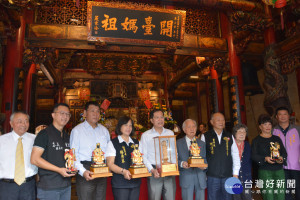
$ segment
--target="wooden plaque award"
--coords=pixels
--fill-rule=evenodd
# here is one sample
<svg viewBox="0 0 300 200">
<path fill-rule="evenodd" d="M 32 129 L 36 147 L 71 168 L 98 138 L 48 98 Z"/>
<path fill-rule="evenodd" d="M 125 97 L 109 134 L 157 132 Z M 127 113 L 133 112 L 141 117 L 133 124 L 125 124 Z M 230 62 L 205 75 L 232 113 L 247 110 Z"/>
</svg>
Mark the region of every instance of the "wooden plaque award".
<svg viewBox="0 0 300 200">
<path fill-rule="evenodd" d="M 188 160 L 189 167 L 206 167 L 208 166 L 205 162 L 204 164 L 204 160 L 200 155 L 200 149 L 196 140 L 197 139 L 194 139 L 191 144 L 190 149 L 190 155 L 191 155 Z"/>
<path fill-rule="evenodd" d="M 179 175 L 178 166 L 176 142 L 176 137 L 174 136 L 159 136 L 154 138 L 155 153 L 156 167 L 161 177 Z"/>
<path fill-rule="evenodd" d="M 143 163 L 143 160 L 142 155 L 138 148 L 138 144 L 136 144 L 135 143 L 133 152 L 131 154 L 132 164 L 129 169 L 130 172 L 132 176 L 132 178 L 136 178 L 147 177 L 151 176 L 151 173 L 148 172 L 148 170 Z"/>
<path fill-rule="evenodd" d="M 104 161 L 104 153 L 100 147 L 100 143 L 98 143 L 97 142 L 96 147 L 92 154 L 92 164 L 89 170 L 95 174 L 91 175 L 93 178 L 106 177 L 112 176 L 112 173 L 110 173 L 109 169 Z"/>
</svg>

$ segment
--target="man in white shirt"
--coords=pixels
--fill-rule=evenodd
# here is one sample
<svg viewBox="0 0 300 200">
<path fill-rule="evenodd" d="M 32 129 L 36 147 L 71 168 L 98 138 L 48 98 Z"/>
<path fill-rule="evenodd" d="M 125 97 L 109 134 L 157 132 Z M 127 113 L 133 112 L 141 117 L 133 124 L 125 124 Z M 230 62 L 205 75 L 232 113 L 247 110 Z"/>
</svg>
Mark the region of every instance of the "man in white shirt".
<svg viewBox="0 0 300 200">
<path fill-rule="evenodd" d="M 35 135 L 27 132 L 29 125 L 29 117 L 26 113 L 21 111 L 17 111 L 12 114 L 10 118 L 10 124 L 13 130 L 12 132 L 0 136 L 0 200 L 20 200 L 18 199 L 34 200 L 36 199 L 35 190 L 35 176 L 37 173 L 37 167 L 30 163 L 30 158 L 35 137 Z"/>
<path fill-rule="evenodd" d="M 214 128 L 201 136 L 202 141 L 206 142 L 206 156 L 208 163 L 207 180 L 208 200 L 231 200 L 232 195 L 226 192 L 224 185 L 226 180 L 232 176 L 238 178 L 240 166 L 240 162 L 239 153 L 237 146 L 233 138 L 232 134 L 224 130 L 225 126 L 225 116 L 221 113 L 214 113 L 211 118 L 210 122 Z"/>
<path fill-rule="evenodd" d="M 92 163 L 91 162 L 92 153 L 96 147 L 96 143 L 100 143 L 100 147 L 105 154 L 107 145 L 110 140 L 110 136 L 108 131 L 105 127 L 98 123 L 100 116 L 100 108 L 99 103 L 92 101 L 86 103 L 84 113 L 86 120 L 82 123 L 73 128 L 70 139 L 70 144 L 71 148 L 75 148 L 75 152 L 76 158 L 75 165 L 79 172 L 76 178 L 76 187 L 78 198 L 80 200 L 106 200 L 106 192 L 107 178 L 97 178 L 95 179 L 90 176 L 94 173 L 89 170 Z"/>
<path fill-rule="evenodd" d="M 160 176 L 156 168 L 154 142 L 154 137 L 161 136 L 169 136 L 175 134 L 170 130 L 164 128 L 164 115 L 162 110 L 155 109 L 150 112 L 150 120 L 153 125 L 153 128 L 143 133 L 141 139 L 141 153 L 143 153 L 143 157 L 144 163 L 148 169 L 152 173 L 152 177 L 147 177 L 148 189 L 148 194 L 149 200 L 160 200 L 163 192 L 163 198 L 169 200 L 175 199 L 176 187 L 175 176 L 160 177 Z"/>
</svg>

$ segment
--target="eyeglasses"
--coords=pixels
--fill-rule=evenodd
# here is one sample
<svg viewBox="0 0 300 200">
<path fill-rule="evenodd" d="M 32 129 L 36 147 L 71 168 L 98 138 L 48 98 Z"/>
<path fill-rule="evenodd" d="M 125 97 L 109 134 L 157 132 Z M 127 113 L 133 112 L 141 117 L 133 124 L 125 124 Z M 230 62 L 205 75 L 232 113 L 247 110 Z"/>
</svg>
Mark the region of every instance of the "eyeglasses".
<svg viewBox="0 0 300 200">
<path fill-rule="evenodd" d="M 71 117 L 71 113 L 61 112 L 55 112 L 53 113 L 57 113 L 61 115 L 62 116 Z"/>
</svg>

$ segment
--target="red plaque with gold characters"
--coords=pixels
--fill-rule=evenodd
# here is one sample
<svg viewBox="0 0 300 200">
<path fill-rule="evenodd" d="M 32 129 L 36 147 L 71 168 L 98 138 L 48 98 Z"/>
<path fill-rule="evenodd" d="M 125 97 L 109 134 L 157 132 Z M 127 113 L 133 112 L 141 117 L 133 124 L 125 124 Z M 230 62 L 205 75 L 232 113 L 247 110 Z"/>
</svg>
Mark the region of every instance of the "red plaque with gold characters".
<svg viewBox="0 0 300 200">
<path fill-rule="evenodd" d="M 93 178 L 106 177 L 112 176 L 112 174 L 109 170 L 109 169 L 104 161 L 104 153 L 100 147 L 100 143 L 98 143 L 97 142 L 96 147 L 92 154 L 92 164 L 90 168 L 90 171 L 94 173 L 92 176 Z"/>
<path fill-rule="evenodd" d="M 204 164 L 204 160 L 200 155 L 200 147 L 199 147 L 197 142 L 196 139 L 194 139 L 191 144 L 190 147 L 190 156 L 188 160 L 189 167 L 205 167 L 209 166 L 205 163 Z"/>
<path fill-rule="evenodd" d="M 155 153 L 156 167 L 161 177 L 179 175 L 178 166 L 177 153 L 176 138 L 173 134 L 172 136 L 159 136 L 154 138 Z"/>
<path fill-rule="evenodd" d="M 129 169 L 130 172 L 132 176 L 132 178 L 136 178 L 147 177 L 151 176 L 151 173 L 148 172 L 148 170 L 143 163 L 143 160 L 142 155 L 138 148 L 138 144 L 136 144 L 135 143 L 133 152 L 131 154 L 132 164 Z"/>
</svg>

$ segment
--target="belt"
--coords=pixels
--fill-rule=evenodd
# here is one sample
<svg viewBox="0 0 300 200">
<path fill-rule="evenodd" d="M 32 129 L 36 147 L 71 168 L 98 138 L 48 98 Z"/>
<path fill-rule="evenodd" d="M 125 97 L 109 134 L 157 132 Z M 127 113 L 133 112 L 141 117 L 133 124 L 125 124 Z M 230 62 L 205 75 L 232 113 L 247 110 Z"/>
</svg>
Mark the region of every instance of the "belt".
<svg viewBox="0 0 300 200">
<path fill-rule="evenodd" d="M 2 178 L 4 179 L 0 179 L 0 181 L 6 182 L 9 183 L 15 183 L 14 179 L 8 179 Z M 34 179 L 35 177 L 35 175 L 32 176 L 25 179 L 24 183 L 28 182 Z"/>
<path fill-rule="evenodd" d="M 82 161 L 79 163 L 87 165 L 91 165 L 93 163 L 90 161 Z"/>
</svg>

